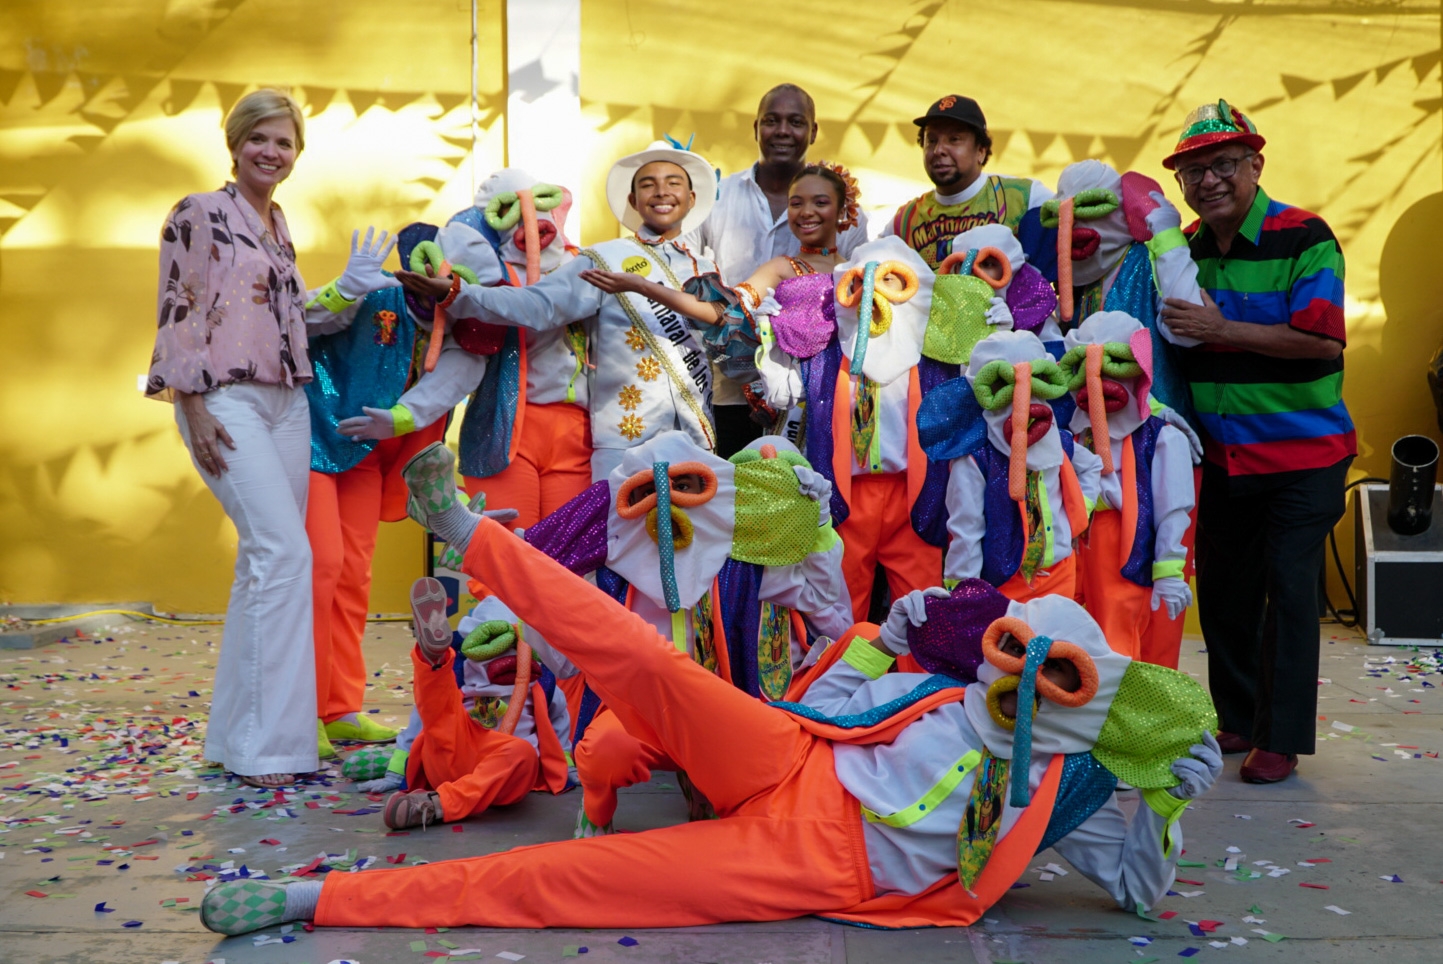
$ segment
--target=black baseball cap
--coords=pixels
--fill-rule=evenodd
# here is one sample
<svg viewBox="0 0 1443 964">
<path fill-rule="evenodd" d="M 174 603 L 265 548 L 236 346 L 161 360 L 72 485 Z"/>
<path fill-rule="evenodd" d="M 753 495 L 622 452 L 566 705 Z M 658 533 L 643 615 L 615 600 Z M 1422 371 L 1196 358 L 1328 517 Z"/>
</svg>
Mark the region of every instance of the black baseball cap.
<svg viewBox="0 0 1443 964">
<path fill-rule="evenodd" d="M 966 124 L 982 132 L 986 132 L 987 126 L 982 110 L 974 99 L 960 95 L 950 94 L 941 98 L 930 106 L 925 115 L 914 120 L 914 124 L 920 128 L 925 127 L 930 120 L 944 118 Z"/>
</svg>

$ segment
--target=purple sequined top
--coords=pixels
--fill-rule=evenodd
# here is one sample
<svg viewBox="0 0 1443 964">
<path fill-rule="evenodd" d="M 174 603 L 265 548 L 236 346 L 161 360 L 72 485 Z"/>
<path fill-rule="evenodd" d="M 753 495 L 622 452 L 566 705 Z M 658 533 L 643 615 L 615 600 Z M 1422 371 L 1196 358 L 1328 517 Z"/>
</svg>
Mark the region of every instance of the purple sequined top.
<svg viewBox="0 0 1443 964">
<path fill-rule="evenodd" d="M 605 480 L 594 484 L 555 511 L 526 530 L 525 540 L 575 574 L 582 575 L 592 572 L 604 564 L 607 552 L 608 511 L 611 500 L 609 485 Z"/>
<path fill-rule="evenodd" d="M 814 273 L 784 279 L 775 288 L 775 298 L 782 310 L 770 320 L 778 346 L 797 360 L 811 358 L 824 348 L 837 329 L 832 278 L 830 274 Z"/>
</svg>

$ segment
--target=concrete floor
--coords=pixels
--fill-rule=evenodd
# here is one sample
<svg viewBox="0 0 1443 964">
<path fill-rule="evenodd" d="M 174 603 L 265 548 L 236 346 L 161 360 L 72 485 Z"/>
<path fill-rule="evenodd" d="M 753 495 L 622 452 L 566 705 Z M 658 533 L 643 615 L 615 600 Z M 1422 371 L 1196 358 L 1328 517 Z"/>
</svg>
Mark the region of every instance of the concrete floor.
<svg viewBox="0 0 1443 964">
<path fill-rule="evenodd" d="M 219 629 L 132 624 L 111 629 L 108 639 L 75 639 L 0 659 L 0 961 L 224 962 L 278 964 L 496 959 L 505 951 L 529 961 L 560 961 L 584 945 L 588 961 L 854 964 L 893 962 L 1115 962 L 1171 961 L 1195 948 L 1199 959 L 1313 962 L 1387 961 L 1391 964 L 1443 961 L 1443 928 L 1434 909 L 1443 885 L 1443 839 L 1437 831 L 1440 790 L 1440 673 L 1436 655 L 1368 647 L 1324 627 L 1318 752 L 1283 786 L 1255 787 L 1238 782 L 1234 756 L 1218 786 L 1184 818 L 1189 868 L 1159 911 L 1170 918 L 1151 922 L 1120 912 L 1076 872 L 1044 882 L 1035 870 L 974 928 L 884 932 L 842 927 L 813 919 L 664 931 L 330 930 L 220 939 L 201 928 L 195 912 L 207 884 L 186 868 L 231 864 L 275 877 L 325 851 L 382 866 L 492 851 L 569 836 L 580 797 L 540 795 L 451 828 L 386 837 L 377 812 L 350 816 L 337 811 L 380 805 L 350 792 L 339 778 L 302 788 L 284 807 L 259 808 L 270 795 L 233 786 L 202 764 L 199 744 Z M 404 723 L 410 701 L 406 626 L 374 623 L 365 643 L 374 672 L 367 704 L 382 722 Z M 669 773 L 624 793 L 617 826 L 637 831 L 685 820 L 685 807 Z M 1205 661 L 1194 641 L 1185 644 L 1184 669 L 1202 675 Z M 1199 938 L 1188 922 L 1221 922 Z M 1035 868 L 1061 860 L 1049 851 L 1036 857 Z M 1406 672 L 1408 658 L 1430 676 Z M 1272 943 L 1259 930 L 1286 937 Z M 1237 856 L 1236 872 L 1221 865 Z"/>
</svg>

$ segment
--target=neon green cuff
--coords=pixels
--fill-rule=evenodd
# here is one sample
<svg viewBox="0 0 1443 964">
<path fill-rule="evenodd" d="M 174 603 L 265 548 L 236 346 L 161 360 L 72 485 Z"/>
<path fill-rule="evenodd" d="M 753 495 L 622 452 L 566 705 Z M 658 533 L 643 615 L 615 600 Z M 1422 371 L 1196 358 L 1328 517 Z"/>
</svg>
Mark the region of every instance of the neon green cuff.
<svg viewBox="0 0 1443 964">
<path fill-rule="evenodd" d="M 1185 247 L 1189 244 L 1181 228 L 1169 228 L 1161 232 L 1145 242 L 1147 249 L 1154 260 L 1166 252 L 1179 247 Z"/>
<path fill-rule="evenodd" d="M 393 419 L 394 435 L 399 436 L 414 432 L 416 428 L 413 413 L 404 405 L 399 403 L 389 409 Z"/>
<path fill-rule="evenodd" d="M 397 748 L 393 753 L 388 764 L 387 769 L 387 773 L 395 773 L 404 776 L 409 755 L 409 751 Z"/>
<path fill-rule="evenodd" d="M 1162 834 L 1163 855 L 1169 858 L 1176 843 L 1170 832 L 1172 826 L 1176 823 L 1191 801 L 1177 798 L 1164 789 L 1155 788 L 1140 790 L 1143 801 L 1156 813 L 1166 819 Z"/>
<path fill-rule="evenodd" d="M 842 656 L 842 660 L 865 674 L 871 679 L 877 679 L 889 672 L 896 658 L 884 653 L 872 646 L 869 642 L 858 635 L 852 639 Z"/>
<path fill-rule="evenodd" d="M 1168 411 L 1168 406 L 1149 394 L 1149 405 L 1151 414 L 1161 416 L 1163 412 Z"/>
<path fill-rule="evenodd" d="M 1101 498 L 1093 499 L 1084 496 L 1084 504 L 1089 518 L 1099 506 L 1104 509 L 1108 508 L 1105 504 L 1101 502 Z"/>
<path fill-rule="evenodd" d="M 830 519 L 824 525 L 818 526 L 815 540 L 810 551 L 814 553 L 830 551 L 840 540 L 836 534 L 833 524 Z"/>
<path fill-rule="evenodd" d="M 943 583 L 943 587 L 950 591 L 954 589 L 959 584 L 961 580 L 957 578 L 944 578 Z"/>
<path fill-rule="evenodd" d="M 317 291 L 316 294 L 306 306 L 308 308 L 319 305 L 334 313 L 339 313 L 355 303 L 356 299 L 347 297 L 341 293 L 336 280 L 332 280 Z"/>
<path fill-rule="evenodd" d="M 1170 577 L 1183 578 L 1185 562 L 1184 558 L 1175 560 L 1157 561 L 1152 564 L 1152 578 L 1156 580 Z"/>
</svg>

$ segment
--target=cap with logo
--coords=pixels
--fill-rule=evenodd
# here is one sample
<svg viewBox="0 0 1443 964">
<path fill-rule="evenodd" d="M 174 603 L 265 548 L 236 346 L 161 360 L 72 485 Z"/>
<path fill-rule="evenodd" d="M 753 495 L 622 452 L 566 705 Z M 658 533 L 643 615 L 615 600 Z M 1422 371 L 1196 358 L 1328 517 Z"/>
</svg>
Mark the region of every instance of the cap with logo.
<svg viewBox="0 0 1443 964">
<path fill-rule="evenodd" d="M 938 119 L 948 119 L 965 124 L 984 132 L 987 128 L 985 117 L 979 105 L 974 99 L 960 95 L 948 94 L 932 104 L 924 116 L 914 119 L 914 124 L 924 128 L 930 121 Z"/>
</svg>

